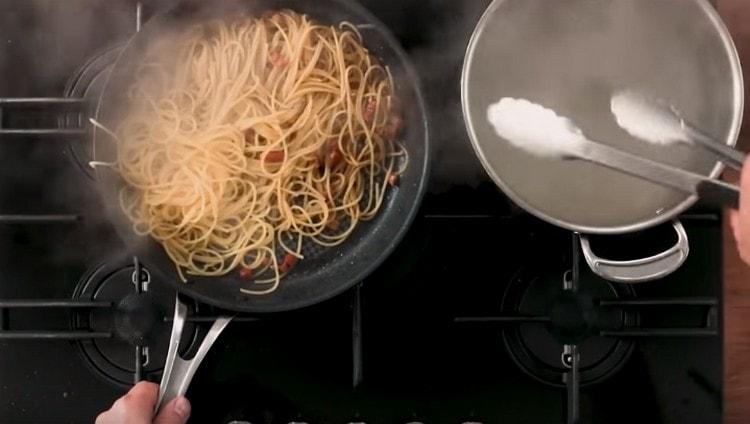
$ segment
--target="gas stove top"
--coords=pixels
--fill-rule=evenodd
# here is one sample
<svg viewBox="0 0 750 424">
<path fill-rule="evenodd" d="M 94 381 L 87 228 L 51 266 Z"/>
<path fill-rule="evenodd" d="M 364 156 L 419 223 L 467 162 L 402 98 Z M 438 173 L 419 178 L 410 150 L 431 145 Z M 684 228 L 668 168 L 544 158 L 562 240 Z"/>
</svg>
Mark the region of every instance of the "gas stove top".
<svg viewBox="0 0 750 424">
<path fill-rule="evenodd" d="M 638 285 L 609 283 L 591 273 L 579 256 L 577 235 L 552 227 L 521 212 L 487 179 L 469 146 L 460 111 L 458 81 L 464 49 L 475 23 L 489 1 L 363 2 L 397 34 L 420 71 L 431 111 L 436 152 L 429 192 L 408 235 L 384 265 L 354 289 L 320 305 L 288 313 L 238 317 L 219 338 L 198 371 L 187 394 L 193 405 L 192 422 L 311 423 L 487 423 L 619 422 L 710 423 L 721 421 L 722 353 L 721 324 L 722 238 L 720 212 L 697 208 L 681 218 L 692 244 L 686 265 L 666 279 Z M 154 2 L 75 0 L 3 0 L 0 11 L 0 158 L 0 279 L 0 423 L 87 423 L 141 378 L 158 382 L 163 368 L 176 293 L 165 282 L 156 280 L 128 253 L 104 219 L 87 163 L 90 153 L 83 113 L 98 89 L 121 44 L 155 8 Z M 596 251 L 618 260 L 657 252 L 673 242 L 669 228 L 658 228 L 642 234 L 593 239 Z M 189 357 L 220 310 L 183 298 L 190 308 L 181 348 Z"/>
</svg>

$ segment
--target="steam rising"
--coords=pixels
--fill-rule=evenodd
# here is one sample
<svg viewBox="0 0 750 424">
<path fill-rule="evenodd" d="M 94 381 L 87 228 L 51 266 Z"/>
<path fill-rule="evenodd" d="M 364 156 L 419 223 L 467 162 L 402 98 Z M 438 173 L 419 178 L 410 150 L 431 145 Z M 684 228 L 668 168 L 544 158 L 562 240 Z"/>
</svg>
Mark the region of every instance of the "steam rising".
<svg viewBox="0 0 750 424">
<path fill-rule="evenodd" d="M 94 55 L 128 40 L 136 30 L 136 0 L 5 0 L 0 3 L 0 80 L 0 97 L 61 97 L 69 80 Z M 387 2 L 376 0 L 362 0 L 363 4 L 395 31 L 398 38 L 406 41 L 405 47 L 416 66 L 421 79 L 431 117 L 430 134 L 434 148 L 432 190 L 440 190 L 458 184 L 476 185 L 487 178 L 468 142 L 461 111 L 459 81 L 464 53 L 470 36 L 489 0 L 456 1 L 446 0 Z M 57 138 L 35 139 L 0 143 L 0 156 L 11 161 L 12 166 L 0 166 L 0 214 L 50 214 L 67 213 L 81 215 L 82 222 L 65 227 L 61 232 L 85 245 L 82 250 L 48 247 L 44 261 L 67 264 L 79 261 L 81 256 L 100 258 L 108 252 L 122 253 L 122 244 L 112 232 L 112 227 L 104 208 L 98 185 L 73 163 L 68 145 L 87 146 L 91 141 L 84 137 L 65 140 Z M 144 1 L 144 18 L 148 18 L 164 1 Z M 44 236 L 44 227 L 33 227 L 33 233 L 40 233 L 41 243 L 50 243 Z M 16 249 L 12 237 L 4 237 L 0 242 Z M 3 120 L 6 125 L 14 119 L 6 112 Z M 84 157 L 80 160 L 85 165 L 92 157 Z M 48 230 L 58 234 L 57 224 Z M 52 126 L 57 120 L 47 117 Z M 15 227 L 25 233 L 25 227 Z"/>
<path fill-rule="evenodd" d="M 464 57 L 469 40 L 481 15 L 489 4 L 489 0 L 456 1 L 452 0 L 417 0 L 398 2 L 370 0 L 363 1 L 364 5 L 396 32 L 396 36 L 405 43 L 405 47 L 420 76 L 430 118 L 430 140 L 433 150 L 430 186 L 431 192 L 441 192 L 457 185 L 476 186 L 488 178 L 471 147 L 465 127 L 460 101 L 460 79 Z"/>
<path fill-rule="evenodd" d="M 0 214 L 65 214 L 78 215 L 82 220 L 69 224 L 8 226 L 0 236 L 0 250 L 13 249 L 51 265 L 67 267 L 103 259 L 110 254 L 123 254 L 122 245 L 112 233 L 111 225 L 104 213 L 96 184 L 76 166 L 70 155 L 69 145 L 79 146 L 85 151 L 91 140 L 85 137 L 65 137 L 28 138 L 20 140 L 4 139 L 0 142 L 0 155 L 5 163 L 0 168 Z M 62 97 L 66 85 L 80 67 L 95 55 L 128 39 L 135 31 L 136 2 L 127 0 L 92 1 L 88 0 L 65 1 L 51 0 L 5 0 L 0 5 L 0 97 Z M 12 128 L 56 127 L 58 113 L 5 109 L 2 124 Z M 8 255 L 0 255 L 2 261 L 13 261 L 6 264 L 0 263 L 0 270 L 24 269 L 24 264 Z M 60 276 L 45 276 L 53 281 L 68 277 Z"/>
</svg>

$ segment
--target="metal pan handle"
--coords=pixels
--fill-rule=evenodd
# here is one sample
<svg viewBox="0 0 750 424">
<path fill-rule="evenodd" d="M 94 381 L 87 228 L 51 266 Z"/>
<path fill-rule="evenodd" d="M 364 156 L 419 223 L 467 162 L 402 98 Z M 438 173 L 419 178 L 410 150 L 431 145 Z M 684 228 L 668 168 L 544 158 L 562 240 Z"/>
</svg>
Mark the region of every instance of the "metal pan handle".
<svg viewBox="0 0 750 424">
<path fill-rule="evenodd" d="M 178 351 L 187 314 L 187 308 L 177 295 L 176 300 L 175 311 L 169 346 L 163 374 L 159 390 L 159 396 L 156 406 L 156 413 L 164 405 L 176 397 L 184 395 L 197 369 L 212 345 L 233 317 L 221 317 L 217 318 L 203 340 L 194 356 L 189 359 L 184 359 L 180 356 Z"/>
<path fill-rule="evenodd" d="M 610 281 L 632 284 L 650 281 L 667 276 L 679 268 L 685 261 L 689 252 L 689 245 L 687 235 L 683 226 L 679 221 L 674 221 L 673 226 L 678 235 L 678 239 L 675 245 L 662 253 L 646 258 L 627 261 L 618 261 L 603 259 L 595 255 L 592 251 L 588 237 L 584 235 L 580 236 L 582 250 L 586 261 L 594 273 Z"/>
</svg>

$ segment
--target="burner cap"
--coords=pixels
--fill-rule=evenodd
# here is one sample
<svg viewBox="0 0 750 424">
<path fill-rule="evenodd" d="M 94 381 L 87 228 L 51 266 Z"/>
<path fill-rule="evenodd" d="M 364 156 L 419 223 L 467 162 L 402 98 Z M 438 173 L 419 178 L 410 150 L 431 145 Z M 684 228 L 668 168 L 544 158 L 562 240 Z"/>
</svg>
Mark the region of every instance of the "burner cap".
<svg viewBox="0 0 750 424">
<path fill-rule="evenodd" d="M 136 346 L 141 346 L 144 356 L 142 364 L 144 377 L 155 381 L 163 368 L 169 344 L 176 291 L 167 285 L 152 281 L 145 284 L 134 276 L 135 268 L 132 261 L 124 259 L 100 265 L 88 273 L 77 287 L 75 295 L 78 299 L 112 301 L 113 308 L 99 308 L 79 313 L 75 318 L 74 326 L 100 332 L 108 332 L 112 334 L 111 338 L 80 341 L 79 345 L 83 354 L 96 370 L 107 378 L 121 384 L 132 384 L 136 366 Z M 186 322 L 181 343 L 181 351 L 186 352 L 195 348 L 198 335 L 195 325 Z"/>
<path fill-rule="evenodd" d="M 549 323 L 529 322 L 503 331 L 503 338 L 512 358 L 524 372 L 545 383 L 556 386 L 564 386 L 563 376 L 568 370 L 563 353 L 565 344 L 578 344 L 580 381 L 582 385 L 598 382 L 613 374 L 622 366 L 633 350 L 633 342 L 598 336 L 599 330 L 633 325 L 637 320 L 637 315 L 617 308 L 603 308 L 596 306 L 599 300 L 635 296 L 630 286 L 612 284 L 589 273 L 581 273 L 575 292 L 564 289 L 565 270 L 548 271 L 526 268 L 518 272 L 506 289 L 501 306 L 503 314 L 509 314 L 551 318 Z"/>
<path fill-rule="evenodd" d="M 553 300 L 549 308 L 549 312 L 551 320 L 550 331 L 559 341 L 565 344 L 576 344 L 581 342 L 593 335 L 595 331 L 596 311 L 591 297 L 586 293 L 575 293 L 566 290 L 557 295 Z"/>
<path fill-rule="evenodd" d="M 118 304 L 115 311 L 114 320 L 114 326 L 118 336 L 122 339 L 127 341 L 133 345 L 146 345 L 157 342 L 154 337 L 158 335 L 157 329 L 164 321 L 165 316 L 157 304 L 154 303 L 153 298 L 149 292 L 143 293 L 132 293 L 125 296 Z"/>
</svg>

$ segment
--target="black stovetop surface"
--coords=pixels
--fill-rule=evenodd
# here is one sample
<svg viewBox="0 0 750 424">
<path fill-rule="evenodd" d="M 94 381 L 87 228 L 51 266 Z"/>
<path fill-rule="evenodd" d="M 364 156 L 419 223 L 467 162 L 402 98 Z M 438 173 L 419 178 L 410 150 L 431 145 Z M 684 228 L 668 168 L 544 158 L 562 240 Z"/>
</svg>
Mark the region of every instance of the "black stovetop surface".
<svg viewBox="0 0 750 424">
<path fill-rule="evenodd" d="M 573 235 L 527 216 L 509 203 L 484 174 L 469 145 L 460 110 L 458 81 L 463 52 L 475 22 L 489 1 L 364 1 L 398 35 L 420 70 L 432 118 L 432 141 L 436 147 L 431 184 L 419 215 L 403 242 L 380 269 L 355 289 L 323 304 L 295 312 L 262 316 L 257 321 L 232 323 L 212 348 L 187 393 L 193 405 L 193 423 L 245 420 L 254 423 L 410 423 L 550 423 L 565 422 L 569 407 L 562 376 L 569 370 L 559 362 L 564 345 L 547 331 L 548 323 L 461 322 L 461 318 L 527 316 L 560 298 L 564 277 L 574 266 Z M 107 320 L 107 309 L 19 308 L 18 299 L 72 299 L 83 279 L 132 273 L 132 261 L 101 217 L 93 183 L 73 157 L 85 141 L 60 137 L 0 137 L 0 412 L 0 423 L 86 423 L 126 391 L 135 371 L 133 346 L 115 337 L 77 341 L 24 339 L 18 337 L 49 332 L 91 331 L 91 320 Z M 683 218 L 692 247 L 685 266 L 665 279 L 632 287 L 610 284 L 594 276 L 584 264 L 580 264 L 579 290 L 596 302 L 616 299 L 674 300 L 674 306 L 617 307 L 606 312 L 593 308 L 595 326 L 584 331 L 592 337 L 578 344 L 581 361 L 580 417 L 582 422 L 720 423 L 721 419 L 722 355 L 721 324 L 721 214 L 696 208 Z M 135 27 L 135 2 L 84 0 L 3 0 L 0 9 L 0 97 L 59 97 L 68 79 L 90 56 L 125 39 Z M 596 241 L 603 253 L 622 258 L 657 252 L 671 241 L 667 228 L 638 235 Z M 508 349 L 520 329 L 524 346 L 543 346 L 545 350 L 526 362 Z M 143 376 L 157 382 L 162 364 L 157 359 L 165 341 L 153 341 L 151 362 L 144 365 Z M 18 215 L 65 214 L 76 220 L 52 219 L 50 223 L 17 223 Z M 92 353 L 115 352 L 118 360 L 106 367 L 92 360 Z M 151 291 L 172 300 L 172 293 L 162 281 L 150 281 Z M 521 296 L 517 307 L 509 293 L 527 284 L 539 291 Z M 630 337 L 600 337 L 594 333 L 630 330 Z M 212 315 L 212 309 L 198 304 L 194 316 Z M 663 337 L 667 329 L 688 329 L 678 336 Z M 23 123 L 5 113 L 0 124 Z M 529 370 L 543 370 L 535 378 Z"/>
</svg>

